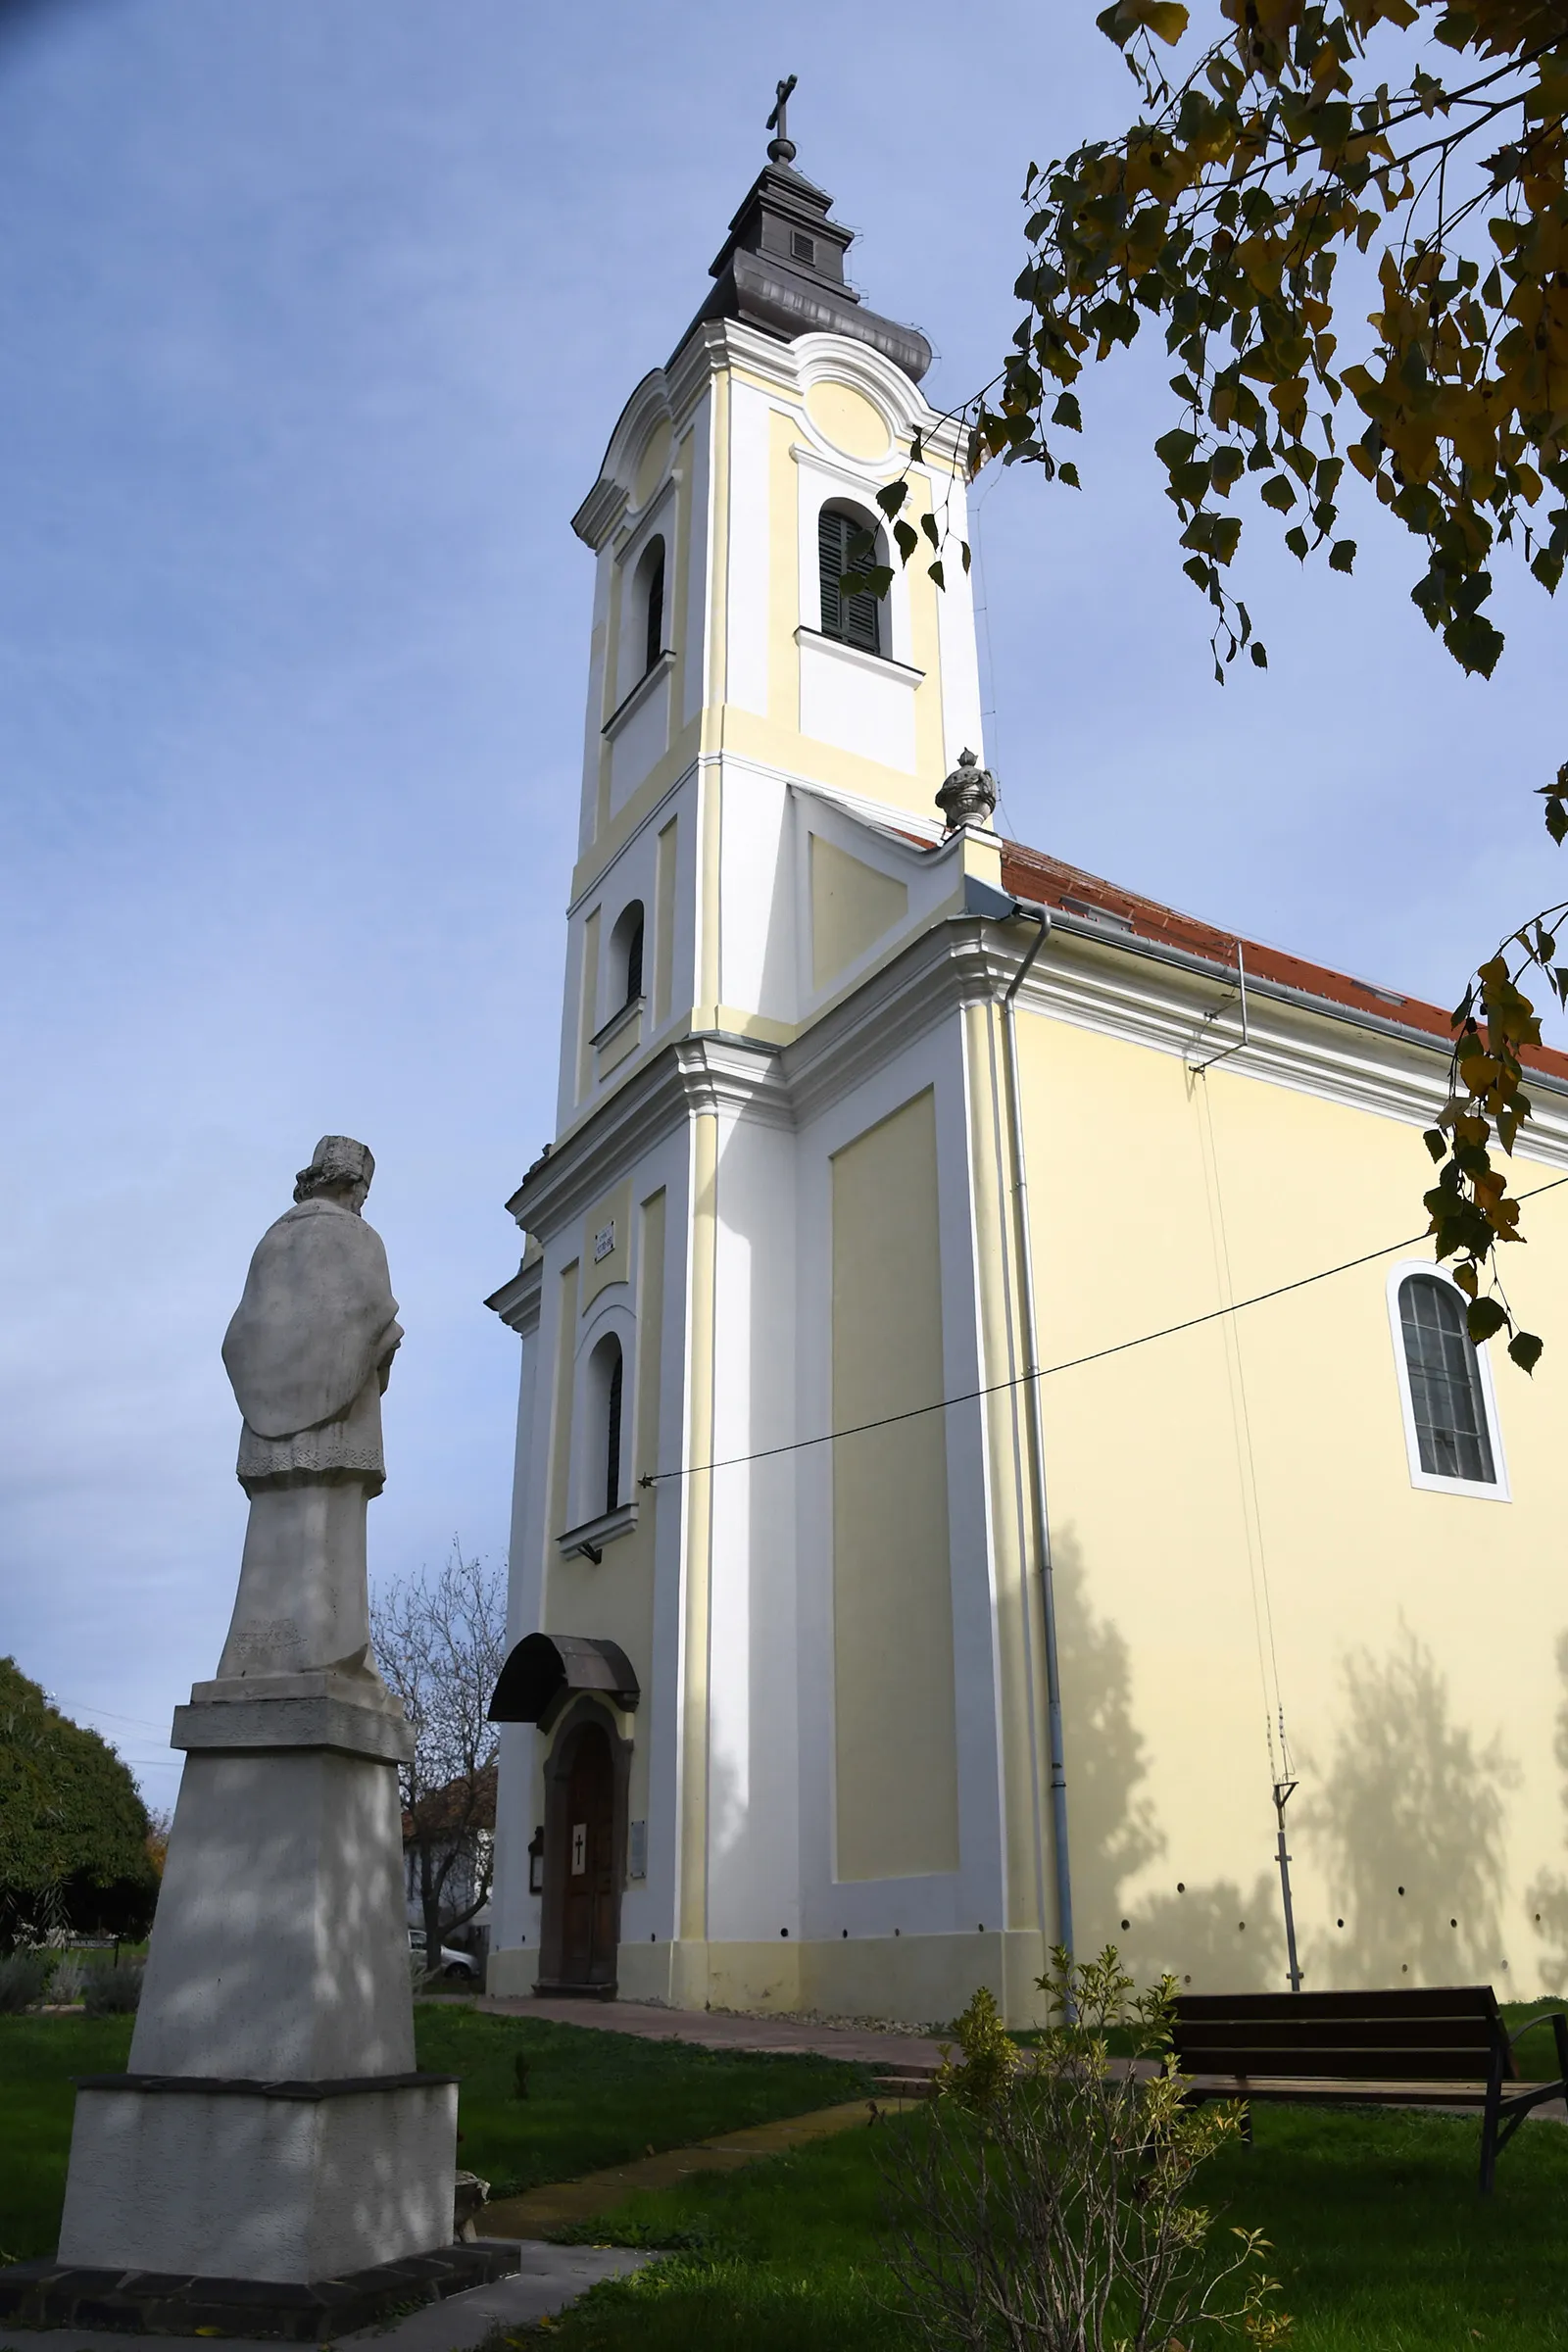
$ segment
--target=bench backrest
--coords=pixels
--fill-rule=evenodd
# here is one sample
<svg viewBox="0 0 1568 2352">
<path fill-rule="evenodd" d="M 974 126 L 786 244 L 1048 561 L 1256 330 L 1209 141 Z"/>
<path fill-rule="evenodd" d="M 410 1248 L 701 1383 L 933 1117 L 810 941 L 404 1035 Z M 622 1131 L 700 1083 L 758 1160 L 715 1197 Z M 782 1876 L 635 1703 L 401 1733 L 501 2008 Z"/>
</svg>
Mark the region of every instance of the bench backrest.
<svg viewBox="0 0 1568 2352">
<path fill-rule="evenodd" d="M 1486 2080 L 1495 2051 L 1502 2051 L 1504 2078 L 1518 2078 L 1493 1990 L 1489 1985 L 1402 1990 L 1181 1995 L 1175 2001 L 1174 2040 L 1178 2063 L 1183 2073 L 1308 2078 L 1474 2082 Z"/>
</svg>

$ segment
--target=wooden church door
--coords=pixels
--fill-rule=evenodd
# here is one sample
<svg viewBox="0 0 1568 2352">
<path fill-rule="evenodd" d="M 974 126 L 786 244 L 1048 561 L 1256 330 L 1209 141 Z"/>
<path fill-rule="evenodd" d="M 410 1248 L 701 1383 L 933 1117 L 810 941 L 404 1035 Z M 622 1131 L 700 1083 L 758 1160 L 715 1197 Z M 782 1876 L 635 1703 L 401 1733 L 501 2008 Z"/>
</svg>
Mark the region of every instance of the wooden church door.
<svg viewBox="0 0 1568 2352">
<path fill-rule="evenodd" d="M 555 1838 L 546 1837 L 546 1905 L 556 1909 L 556 1921 L 545 1921 L 544 1947 L 548 1954 L 555 1939 L 550 1931 L 559 1924 L 558 1964 L 553 1976 L 562 1988 L 610 1989 L 615 1983 L 619 1928 L 615 1832 L 614 1764 L 607 1733 L 597 1724 L 587 1722 L 570 1735 L 570 1754 L 556 1785 Z"/>
</svg>

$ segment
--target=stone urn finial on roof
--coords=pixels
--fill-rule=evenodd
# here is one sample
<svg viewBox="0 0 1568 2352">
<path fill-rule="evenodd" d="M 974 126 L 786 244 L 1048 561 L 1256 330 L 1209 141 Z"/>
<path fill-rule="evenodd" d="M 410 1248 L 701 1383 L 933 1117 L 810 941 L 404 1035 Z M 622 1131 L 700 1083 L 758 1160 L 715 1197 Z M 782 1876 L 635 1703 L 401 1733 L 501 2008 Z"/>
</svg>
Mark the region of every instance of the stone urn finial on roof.
<svg viewBox="0 0 1568 2352">
<path fill-rule="evenodd" d="M 997 802 L 997 787 L 991 771 L 979 766 L 977 755 L 967 747 L 960 753 L 957 765 L 947 777 L 934 797 L 944 815 L 946 833 L 951 833 L 968 824 L 990 825 Z"/>
</svg>

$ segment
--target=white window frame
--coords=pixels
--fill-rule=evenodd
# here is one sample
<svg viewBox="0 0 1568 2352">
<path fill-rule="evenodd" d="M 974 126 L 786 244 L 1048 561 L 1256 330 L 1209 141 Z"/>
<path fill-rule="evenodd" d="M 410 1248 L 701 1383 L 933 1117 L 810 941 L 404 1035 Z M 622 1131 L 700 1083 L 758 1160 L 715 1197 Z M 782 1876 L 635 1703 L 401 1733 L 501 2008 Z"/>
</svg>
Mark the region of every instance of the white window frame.
<svg viewBox="0 0 1568 2352">
<path fill-rule="evenodd" d="M 636 1314 L 623 1300 L 628 1284 L 614 1284 L 594 1303 L 578 1342 L 573 1371 L 572 1432 L 568 1454 L 568 1526 L 558 1532 L 558 1543 L 575 1549 L 574 1539 L 585 1533 L 599 1544 L 632 1530 L 639 1513 L 631 1469 L 636 1459 Z M 615 1512 L 607 1514 L 604 1509 L 604 1432 L 592 1387 L 592 1362 L 602 1340 L 612 1335 L 620 1344 L 622 1366 L 620 1470 L 623 1493 Z"/>
<path fill-rule="evenodd" d="M 831 466 L 798 444 L 792 451 L 800 474 L 798 507 L 800 625 L 820 638 L 822 625 L 817 520 L 821 510 L 828 505 L 850 506 L 862 511 L 887 543 L 887 529 L 875 498 L 888 479 L 886 466 L 860 469 L 848 463 Z M 907 572 L 895 564 L 893 584 L 883 604 L 884 650 L 878 655 L 861 654 L 864 661 L 908 668 L 913 661 Z M 841 640 L 823 640 L 836 647 Z"/>
<path fill-rule="evenodd" d="M 1492 1482 L 1434 1474 L 1422 1467 L 1398 1298 L 1403 1283 L 1413 1275 L 1436 1281 L 1449 1289 L 1463 1307 L 1469 1303 L 1456 1284 L 1432 1259 L 1405 1258 L 1396 1262 L 1388 1273 L 1386 1295 L 1411 1485 L 1419 1490 L 1462 1496 L 1476 1501 L 1508 1502 L 1512 1499 L 1489 1352 L 1485 1345 L 1475 1348 L 1481 1396 L 1494 1473 Z"/>
<path fill-rule="evenodd" d="M 663 633 L 668 640 L 673 634 L 674 603 L 675 484 L 666 482 L 645 514 L 638 518 L 635 530 L 615 559 L 621 576 L 616 645 L 612 650 L 614 692 L 610 718 L 616 719 L 639 688 L 656 675 L 666 675 L 673 662 L 673 646 L 667 642 L 662 651 L 671 655 L 671 662 L 648 667 L 644 660 L 646 645 L 646 608 L 639 590 L 639 571 L 653 538 L 662 539 L 664 552 Z"/>
</svg>

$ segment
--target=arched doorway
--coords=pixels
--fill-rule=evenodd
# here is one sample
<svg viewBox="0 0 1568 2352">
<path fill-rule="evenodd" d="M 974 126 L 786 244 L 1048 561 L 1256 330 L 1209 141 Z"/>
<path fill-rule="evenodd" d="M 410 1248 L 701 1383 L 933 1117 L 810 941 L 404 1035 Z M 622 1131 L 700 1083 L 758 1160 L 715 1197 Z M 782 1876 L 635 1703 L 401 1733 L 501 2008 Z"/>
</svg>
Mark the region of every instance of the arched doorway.
<svg viewBox="0 0 1568 2352">
<path fill-rule="evenodd" d="M 624 1842 L 624 1742 L 614 1740 L 602 1713 L 590 1704 L 567 1721 L 548 1760 L 539 1989 L 612 1996 L 615 1989 Z"/>
</svg>

